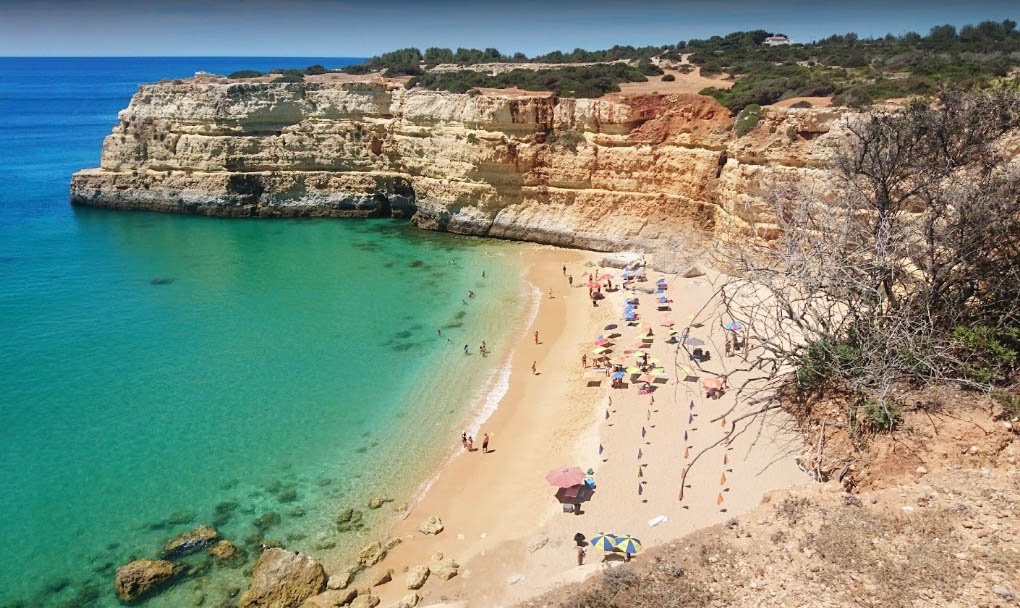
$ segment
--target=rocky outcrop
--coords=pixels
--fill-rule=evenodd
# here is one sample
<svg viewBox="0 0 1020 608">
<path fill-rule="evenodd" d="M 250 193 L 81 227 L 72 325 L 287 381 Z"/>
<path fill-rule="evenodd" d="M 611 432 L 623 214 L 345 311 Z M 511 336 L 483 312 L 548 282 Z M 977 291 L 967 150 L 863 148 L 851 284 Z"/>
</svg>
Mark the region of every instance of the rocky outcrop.
<svg viewBox="0 0 1020 608">
<path fill-rule="evenodd" d="M 165 544 L 162 551 L 163 556 L 167 558 L 178 557 L 199 551 L 211 545 L 219 539 L 219 534 L 212 526 L 203 524 L 188 532 L 182 534 L 172 539 Z"/>
<path fill-rule="evenodd" d="M 183 564 L 160 560 L 136 560 L 117 569 L 114 585 L 117 596 L 122 602 L 132 603 L 145 599 L 163 589 L 184 573 L 187 567 Z"/>
<path fill-rule="evenodd" d="M 440 518 L 436 516 L 432 516 L 422 523 L 419 527 L 420 532 L 427 535 L 436 535 L 440 533 L 444 530 L 444 525 Z"/>
<path fill-rule="evenodd" d="M 734 138 L 729 113 L 711 98 L 694 95 L 619 95 L 596 99 L 567 99 L 544 93 L 493 91 L 473 95 L 411 89 L 386 81 L 270 83 L 204 79 L 142 85 L 104 143 L 100 168 L 80 171 L 72 178 L 71 197 L 73 204 L 229 216 L 391 216 L 410 217 L 421 228 L 605 250 L 689 249 L 692 242 L 727 234 L 768 233 L 770 222 L 760 192 L 770 178 L 786 176 L 824 181 L 827 163 L 842 135 L 839 109 L 769 109 L 751 135 Z"/>
<path fill-rule="evenodd" d="M 269 548 L 262 554 L 252 573 L 252 584 L 240 597 L 239 606 L 243 608 L 295 608 L 311 597 L 317 595 L 326 589 L 327 577 L 322 565 L 311 557 L 277 548 Z"/>
</svg>

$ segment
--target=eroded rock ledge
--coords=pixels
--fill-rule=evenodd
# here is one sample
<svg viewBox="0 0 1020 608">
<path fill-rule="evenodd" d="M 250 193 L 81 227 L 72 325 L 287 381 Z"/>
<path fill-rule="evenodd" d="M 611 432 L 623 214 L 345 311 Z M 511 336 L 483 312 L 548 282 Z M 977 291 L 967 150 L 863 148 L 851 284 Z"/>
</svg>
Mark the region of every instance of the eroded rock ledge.
<svg viewBox="0 0 1020 608">
<path fill-rule="evenodd" d="M 542 93 L 491 90 L 476 95 L 405 89 L 398 84 L 381 82 L 327 82 L 288 84 L 187 80 L 141 86 L 103 146 L 101 168 L 78 171 L 71 180 L 72 204 L 237 217 L 312 216 L 349 217 L 386 216 L 409 217 L 422 228 L 603 250 L 685 250 L 696 240 L 767 233 L 774 228 L 760 196 L 763 179 L 781 174 L 825 184 L 828 164 L 842 134 L 840 109 L 772 109 L 751 134 L 736 139 L 728 112 L 712 99 L 695 95 L 619 95 L 598 99 L 565 99 Z"/>
</svg>

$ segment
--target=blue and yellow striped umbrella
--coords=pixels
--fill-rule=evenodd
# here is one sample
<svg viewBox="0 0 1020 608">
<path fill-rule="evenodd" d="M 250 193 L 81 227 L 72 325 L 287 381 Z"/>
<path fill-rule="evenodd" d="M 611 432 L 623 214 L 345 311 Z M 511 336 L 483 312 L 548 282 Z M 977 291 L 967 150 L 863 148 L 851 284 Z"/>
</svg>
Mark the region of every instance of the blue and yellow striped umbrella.
<svg viewBox="0 0 1020 608">
<path fill-rule="evenodd" d="M 617 550 L 632 554 L 640 552 L 642 550 L 642 546 L 640 540 L 629 535 L 625 535 L 616 538 L 616 542 L 614 546 Z"/>
<path fill-rule="evenodd" d="M 602 532 L 599 532 L 590 539 L 591 545 L 604 551 L 614 551 L 618 539 L 615 535 Z"/>
</svg>

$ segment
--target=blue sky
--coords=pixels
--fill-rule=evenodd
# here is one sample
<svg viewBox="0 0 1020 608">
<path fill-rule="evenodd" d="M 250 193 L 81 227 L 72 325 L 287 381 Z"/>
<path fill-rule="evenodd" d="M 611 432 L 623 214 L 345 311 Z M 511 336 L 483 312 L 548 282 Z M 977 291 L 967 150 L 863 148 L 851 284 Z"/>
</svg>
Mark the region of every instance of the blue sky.
<svg viewBox="0 0 1020 608">
<path fill-rule="evenodd" d="M 834 33 L 855 32 L 862 36 L 911 31 L 925 32 L 936 23 L 957 24 L 1020 17 L 1020 3 L 1016 0 L 919 1 L 913 0 L 780 0 L 762 1 L 740 0 L 609 1 L 601 0 L 502 0 L 498 2 L 454 0 L 345 1 L 299 0 L 290 1 L 236 0 L 225 2 L 137 0 L 44 0 L 15 2 L 0 0 L 0 55 L 45 56 L 116 55 L 365 56 L 405 46 L 495 47 L 505 52 L 522 51 L 529 54 L 580 47 L 594 49 L 620 44 L 656 45 L 752 28 L 786 33 L 797 40 L 808 41 Z"/>
</svg>

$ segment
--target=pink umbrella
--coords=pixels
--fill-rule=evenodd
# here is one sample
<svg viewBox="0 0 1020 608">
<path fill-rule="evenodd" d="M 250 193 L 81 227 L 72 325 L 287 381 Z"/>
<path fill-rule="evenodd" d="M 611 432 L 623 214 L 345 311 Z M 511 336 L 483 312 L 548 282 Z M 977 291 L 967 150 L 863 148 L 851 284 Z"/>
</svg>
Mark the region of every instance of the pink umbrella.
<svg viewBox="0 0 1020 608">
<path fill-rule="evenodd" d="M 723 389 L 723 380 L 720 378 L 708 378 L 703 381 L 703 386 L 706 390 L 713 389 Z"/>
<path fill-rule="evenodd" d="M 549 472 L 546 477 L 547 481 L 552 485 L 557 487 L 564 488 L 574 486 L 583 483 L 586 474 L 580 468 L 576 467 L 563 467 L 555 469 Z"/>
<path fill-rule="evenodd" d="M 595 345 L 600 346 L 607 344 L 610 342 L 608 339 L 602 338 L 595 341 Z"/>
<path fill-rule="evenodd" d="M 601 283 L 597 281 L 591 281 L 587 283 L 587 286 L 592 289 L 598 288 L 601 287 Z"/>
<path fill-rule="evenodd" d="M 607 273 L 606 274 L 602 274 L 600 278 L 603 280 L 606 280 L 614 278 L 614 275 Z"/>
</svg>

